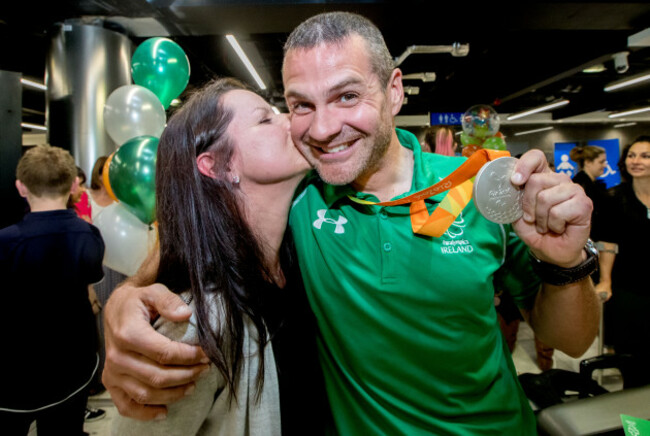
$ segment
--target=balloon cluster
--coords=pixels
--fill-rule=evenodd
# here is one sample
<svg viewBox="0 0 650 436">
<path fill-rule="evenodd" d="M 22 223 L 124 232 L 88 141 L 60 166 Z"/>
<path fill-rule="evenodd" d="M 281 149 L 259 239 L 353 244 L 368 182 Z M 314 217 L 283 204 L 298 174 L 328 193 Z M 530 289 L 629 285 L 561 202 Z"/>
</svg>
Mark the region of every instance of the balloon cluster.
<svg viewBox="0 0 650 436">
<path fill-rule="evenodd" d="M 500 121 L 497 112 L 491 107 L 487 105 L 476 105 L 469 108 L 464 114 L 462 118 L 462 125 L 463 131 L 459 137 L 463 146 L 462 155 L 468 157 L 481 148 L 499 150 L 506 150 L 506 144 L 502 134 L 499 131 Z"/>
<path fill-rule="evenodd" d="M 115 270 L 130 275 L 134 273 L 146 256 L 148 248 L 151 243 L 150 233 L 155 222 L 155 177 L 158 142 L 166 124 L 166 110 L 174 99 L 183 92 L 189 81 L 190 71 L 189 60 L 180 46 L 170 39 L 155 37 L 146 40 L 136 48 L 131 60 L 131 71 L 134 84 L 119 87 L 110 94 L 105 102 L 103 117 L 106 131 L 119 148 L 108 157 L 103 169 L 103 182 L 108 194 L 117 202 L 105 208 L 97 218 L 95 223 L 102 233 L 106 245 L 105 264 Z"/>
</svg>

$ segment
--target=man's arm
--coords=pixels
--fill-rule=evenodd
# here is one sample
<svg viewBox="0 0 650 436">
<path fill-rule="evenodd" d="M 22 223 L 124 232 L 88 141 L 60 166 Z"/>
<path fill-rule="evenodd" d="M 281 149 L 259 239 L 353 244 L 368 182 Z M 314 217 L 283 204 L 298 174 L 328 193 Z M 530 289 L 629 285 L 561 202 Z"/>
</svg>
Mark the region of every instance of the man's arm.
<svg viewBox="0 0 650 436">
<path fill-rule="evenodd" d="M 121 415 L 141 420 L 164 419 L 167 411 L 165 406 L 191 393 L 194 388 L 194 380 L 209 368 L 209 361 L 200 347 L 172 341 L 154 330 L 150 322 L 159 315 L 169 320 L 179 322 L 188 320 L 192 311 L 179 297 L 160 284 L 152 284 L 156 277 L 159 261 L 159 251 L 157 245 L 135 275 L 123 283 L 113 292 L 104 309 L 106 353 L 106 360 L 102 379 Z"/>
<path fill-rule="evenodd" d="M 565 175 L 552 172 L 549 168 L 544 154 L 539 150 L 532 150 L 522 155 L 512 179 L 514 184 L 524 186 L 523 208 L 525 216 L 513 224 L 513 228 L 539 260 L 565 268 L 570 268 L 578 265 L 587 257 L 584 248 L 589 235 L 592 204 L 580 186 L 575 184 Z M 573 356 L 581 356 L 592 343 L 597 333 L 600 314 L 599 304 L 590 277 L 561 287 L 544 283 L 532 310 L 523 314 L 542 342 Z"/>
</svg>

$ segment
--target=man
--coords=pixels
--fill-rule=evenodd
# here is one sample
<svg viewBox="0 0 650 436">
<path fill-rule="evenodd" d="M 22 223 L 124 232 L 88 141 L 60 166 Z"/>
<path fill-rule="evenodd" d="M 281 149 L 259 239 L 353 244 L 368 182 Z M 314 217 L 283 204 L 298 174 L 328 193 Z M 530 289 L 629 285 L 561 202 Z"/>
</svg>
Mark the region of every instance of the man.
<svg viewBox="0 0 650 436">
<path fill-rule="evenodd" d="M 359 204 L 349 197 L 375 201 L 391 200 L 425 188 L 451 173 L 463 160 L 422 153 L 414 135 L 394 128 L 394 118 L 403 102 L 402 74 L 394 65 L 379 31 L 365 18 L 343 12 L 314 16 L 294 30 L 286 43 L 283 75 L 293 140 L 319 173 L 297 195 L 290 218 L 306 290 L 319 326 L 319 351 L 336 429 L 341 434 L 531 434 L 535 432 L 534 418 L 516 378 L 515 370 L 499 333 L 493 302 L 494 286 L 510 291 L 540 338 L 550 345 L 577 357 L 591 344 L 597 330 L 598 306 L 587 271 L 594 262 L 583 249 L 588 236 L 591 204 L 583 191 L 564 176 L 550 172 L 542 152 L 533 150 L 521 157 L 511 181 L 524 187 L 524 216 L 510 228 L 487 222 L 470 203 L 440 239 L 412 233 L 408 206 L 385 207 Z M 164 418 L 164 405 L 183 395 L 205 363 L 199 350 L 158 337 L 147 326 L 153 312 L 177 321 L 189 317 L 183 303 L 159 285 L 141 288 L 126 286 L 116 292 L 107 306 L 108 356 L 103 382 L 111 392 L 121 413 L 142 419 Z M 540 291 L 522 241 L 529 247 L 541 275 L 554 284 L 544 283 Z M 435 209 L 442 196 L 428 200 L 428 208 Z M 457 243 L 471 248 L 462 251 L 448 249 Z"/>
</svg>

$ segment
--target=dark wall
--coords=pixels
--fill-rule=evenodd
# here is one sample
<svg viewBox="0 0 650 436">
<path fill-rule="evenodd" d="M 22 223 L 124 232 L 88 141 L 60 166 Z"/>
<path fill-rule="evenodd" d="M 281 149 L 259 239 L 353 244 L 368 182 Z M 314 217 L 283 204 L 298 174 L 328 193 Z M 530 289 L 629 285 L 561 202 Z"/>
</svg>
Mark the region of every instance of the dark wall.
<svg viewBox="0 0 650 436">
<path fill-rule="evenodd" d="M 13 224 L 21 219 L 25 211 L 25 201 L 19 196 L 15 187 L 15 171 L 22 152 L 22 129 L 20 124 L 22 117 L 22 86 L 20 82 L 21 74 L 16 72 L 0 71 L 0 200 L 3 204 L 0 208 L 0 228 Z"/>
</svg>

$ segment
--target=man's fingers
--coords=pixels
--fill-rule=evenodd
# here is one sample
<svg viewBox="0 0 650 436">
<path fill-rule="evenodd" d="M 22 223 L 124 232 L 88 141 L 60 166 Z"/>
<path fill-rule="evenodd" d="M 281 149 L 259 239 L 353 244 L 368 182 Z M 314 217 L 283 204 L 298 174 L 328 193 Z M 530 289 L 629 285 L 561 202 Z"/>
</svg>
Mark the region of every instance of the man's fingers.
<svg viewBox="0 0 650 436">
<path fill-rule="evenodd" d="M 164 406 L 153 406 L 140 404 L 134 401 L 122 390 L 119 388 L 115 387 L 110 390 L 112 400 L 120 414 L 127 417 L 143 421 L 160 420 L 166 418 L 167 412 L 167 408 Z"/>
<path fill-rule="evenodd" d="M 541 150 L 533 149 L 523 154 L 516 164 L 514 173 L 510 181 L 517 186 L 520 186 L 528 182 L 528 180 L 532 174 L 550 172 L 546 158 L 544 154 Z"/>
<path fill-rule="evenodd" d="M 165 366 L 161 365 L 156 362 L 136 353 L 130 352 L 111 355 L 107 354 L 106 360 L 110 362 L 111 375 L 119 376 L 126 374 L 153 388 L 169 388 L 188 384 L 198 379 L 201 374 L 209 369 L 209 365 L 204 364 L 185 366 Z"/>
<path fill-rule="evenodd" d="M 177 322 L 186 321 L 191 314 L 191 310 L 179 296 L 169 291 L 164 285 L 155 284 L 144 288 L 133 288 L 137 291 L 130 295 L 126 294 L 122 288 L 117 296 L 116 291 L 107 304 L 107 313 L 105 318 L 107 351 L 113 349 L 120 351 L 134 351 L 147 357 L 161 364 L 176 365 L 195 365 L 209 361 L 200 347 L 173 341 L 159 333 L 151 326 L 150 322 L 153 314 L 159 313 L 166 318 Z"/>
<path fill-rule="evenodd" d="M 161 284 L 156 283 L 147 287 L 146 291 L 143 295 L 143 301 L 156 313 L 171 321 L 177 322 L 186 321 L 191 317 L 191 309 L 178 295 L 171 292 L 168 288 Z"/>
<path fill-rule="evenodd" d="M 587 224 L 580 222 L 585 210 L 578 195 L 580 191 L 578 186 L 572 183 L 564 183 L 562 184 L 554 185 L 539 191 L 536 197 L 534 214 L 536 228 L 539 233 L 544 233 L 551 231 L 557 234 L 563 234 L 568 223 Z"/>
<path fill-rule="evenodd" d="M 209 359 L 205 355 L 202 349 L 198 346 L 173 341 L 154 330 L 152 326 L 141 320 L 142 326 L 135 328 L 135 320 L 132 325 L 127 329 L 114 332 L 112 340 L 117 344 L 121 350 L 132 350 L 162 365 L 181 365 L 190 366 L 208 363 Z"/>
<path fill-rule="evenodd" d="M 541 234 L 547 232 L 547 221 L 544 215 L 548 215 L 548 208 L 558 202 L 558 196 L 567 195 L 566 189 L 573 189 L 574 185 L 566 175 L 553 173 L 533 173 L 528 179 L 524 188 L 522 202 L 522 206 L 524 214 L 524 220 L 530 223 L 535 222 Z M 560 185 L 564 185 L 562 190 L 554 192 L 544 192 L 551 188 L 555 188 Z M 537 202 L 541 202 L 539 206 Z"/>
<path fill-rule="evenodd" d="M 186 396 L 191 394 L 194 390 L 195 384 L 191 383 L 167 388 L 155 388 L 132 377 L 126 376 L 122 376 L 119 380 L 119 389 L 131 400 L 136 404 L 145 405 L 167 405 L 177 401 Z"/>
</svg>

